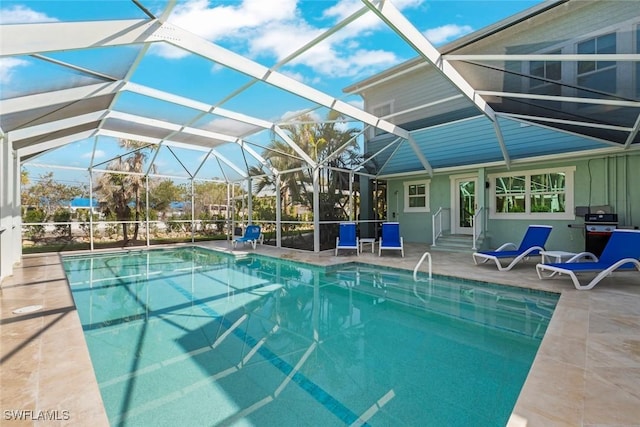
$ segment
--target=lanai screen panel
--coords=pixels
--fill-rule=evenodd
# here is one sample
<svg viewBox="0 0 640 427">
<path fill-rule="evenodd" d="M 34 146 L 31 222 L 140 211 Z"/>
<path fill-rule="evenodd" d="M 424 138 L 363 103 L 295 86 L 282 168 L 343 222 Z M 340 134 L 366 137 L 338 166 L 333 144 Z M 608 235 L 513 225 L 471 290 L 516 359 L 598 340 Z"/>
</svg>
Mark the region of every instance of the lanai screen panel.
<svg viewBox="0 0 640 427">
<path fill-rule="evenodd" d="M 177 104 L 169 101 L 129 91 L 123 91 L 113 106 L 113 110 L 138 116 L 163 121 L 177 125 L 185 124 L 189 123 L 201 114 L 201 111 L 191 107 Z"/>
<path fill-rule="evenodd" d="M 462 75 L 488 102 L 495 111 L 518 116 L 551 127 L 621 144 L 640 142 L 640 136 L 629 139 L 640 112 L 640 74 L 640 62 L 634 59 L 640 52 L 640 15 L 637 2 L 614 2 L 606 1 L 590 2 L 570 1 L 555 7 L 549 12 L 511 23 L 500 30 L 465 44 L 461 41 L 453 44 L 445 54 L 459 56 L 450 61 Z M 610 60 L 600 56 L 578 61 L 567 55 L 617 55 Z M 544 55 L 528 59 L 530 55 Z M 502 56 L 491 59 L 486 56 Z"/>
</svg>

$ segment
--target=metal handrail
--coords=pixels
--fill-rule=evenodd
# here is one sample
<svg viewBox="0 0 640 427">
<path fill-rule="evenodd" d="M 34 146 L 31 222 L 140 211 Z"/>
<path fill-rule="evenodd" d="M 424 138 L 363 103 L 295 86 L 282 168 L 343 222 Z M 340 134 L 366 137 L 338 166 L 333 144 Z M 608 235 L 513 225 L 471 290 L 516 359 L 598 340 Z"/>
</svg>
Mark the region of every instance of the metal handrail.
<svg viewBox="0 0 640 427">
<path fill-rule="evenodd" d="M 440 207 L 432 216 L 432 246 L 436 246 L 436 240 L 438 236 L 438 233 L 436 229 L 436 219 L 440 217 L 442 209 L 442 207 Z"/>
<path fill-rule="evenodd" d="M 482 222 L 481 215 L 482 217 L 483 208 L 478 208 L 474 214 L 472 223 L 473 229 L 473 242 L 472 249 L 477 251 L 477 240 L 482 232 Z"/>
<path fill-rule="evenodd" d="M 432 260 L 431 255 L 429 252 L 425 252 L 420 259 L 414 269 L 413 274 L 414 281 L 417 281 L 417 273 L 419 268 L 425 259 L 426 258 L 428 258 L 428 267 L 429 279 L 433 278 L 432 277 Z"/>
<path fill-rule="evenodd" d="M 440 207 L 432 217 L 432 246 L 436 246 L 436 241 L 443 233 L 443 228 L 442 219 L 444 211 L 450 210 L 447 208 Z"/>
</svg>

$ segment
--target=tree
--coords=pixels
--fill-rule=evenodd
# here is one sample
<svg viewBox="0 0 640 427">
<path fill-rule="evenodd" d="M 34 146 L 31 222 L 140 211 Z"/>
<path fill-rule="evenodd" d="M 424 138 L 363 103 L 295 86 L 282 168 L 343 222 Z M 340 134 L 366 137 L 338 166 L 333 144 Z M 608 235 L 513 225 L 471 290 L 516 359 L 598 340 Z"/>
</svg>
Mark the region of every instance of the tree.
<svg viewBox="0 0 640 427">
<path fill-rule="evenodd" d="M 111 162 L 107 168 L 113 172 L 102 173 L 98 178 L 96 190 L 114 211 L 118 221 L 131 221 L 132 213 L 135 221 L 133 241 L 137 240 L 139 231 L 139 222 L 143 205 L 141 197 L 142 190 L 145 189 L 145 181 L 146 177 L 143 169 L 148 156 L 157 147 L 138 141 L 123 139 L 118 141 L 121 148 L 132 150 L 129 154 L 118 157 Z M 128 225 L 122 222 L 123 238 L 125 244 L 129 243 L 128 232 Z M 133 205 L 133 213 L 130 205 Z"/>
<path fill-rule="evenodd" d="M 54 181 L 53 172 L 48 172 L 40 176 L 36 182 L 30 185 L 23 185 L 21 193 L 21 202 L 23 206 L 40 208 L 45 214 L 45 217 L 50 217 L 57 209 L 68 205 L 69 201 L 75 197 L 81 196 L 84 192 L 83 187 L 64 184 Z M 21 174 L 21 182 L 29 182 L 28 173 Z"/>
<path fill-rule="evenodd" d="M 355 136 L 359 130 L 352 128 L 343 129 L 339 122 L 342 117 L 339 113 L 332 111 L 328 114 L 326 123 L 313 123 L 311 116 L 301 116 L 301 123 L 282 127 L 291 139 L 313 160 L 321 166 L 319 170 L 320 212 L 313 212 L 326 220 L 340 220 L 348 217 L 347 205 L 349 198 L 345 192 L 349 187 L 349 173 L 336 170 L 335 168 L 349 169 L 361 159 Z M 265 149 L 262 156 L 278 171 L 299 170 L 282 174 L 280 191 L 284 213 L 288 212 L 291 204 L 298 203 L 312 209 L 313 204 L 313 171 L 287 143 L 274 139 Z M 255 190 L 258 192 L 265 188 L 275 188 L 275 179 L 270 176 L 263 176 L 256 184 Z M 332 232 L 322 232 L 322 240 L 328 242 L 335 238 Z M 249 170 L 250 176 L 263 174 L 262 170 L 255 167 Z"/>
<path fill-rule="evenodd" d="M 332 110 L 328 115 L 326 123 L 313 123 L 310 116 L 301 116 L 302 124 L 286 126 L 282 127 L 294 142 L 317 163 L 328 166 L 320 169 L 320 189 L 322 209 L 325 213 L 324 218 L 331 218 L 335 216 L 333 210 L 337 205 L 342 211 L 342 216 L 347 217 L 346 205 L 349 198 L 344 197 L 344 190 L 349 188 L 349 174 L 331 168 L 350 169 L 360 158 L 357 142 L 354 137 L 358 129 L 350 128 L 342 130 L 337 122 L 343 117 L 338 113 Z M 276 170 L 283 171 L 304 167 L 299 171 L 283 174 L 281 182 L 281 192 L 284 201 L 288 196 L 292 203 L 298 202 L 308 207 L 312 207 L 312 185 L 313 171 L 310 167 L 306 167 L 295 151 L 285 142 L 278 140 L 274 140 L 267 147 L 263 155 Z M 269 176 L 264 176 L 256 185 L 257 192 L 269 187 L 275 188 L 275 180 Z M 249 174 L 259 175 L 262 171 L 253 167 Z M 341 148 L 341 152 L 335 156 L 335 153 Z"/>
<path fill-rule="evenodd" d="M 209 211 L 209 206 L 214 205 L 227 205 L 227 185 L 222 183 L 214 182 L 194 182 L 195 213 L 198 217 L 201 213 Z"/>
<path fill-rule="evenodd" d="M 302 163 L 295 152 L 289 145 L 282 141 L 276 140 L 272 140 L 265 150 L 262 155 L 269 163 L 274 168 L 279 171 L 286 171 L 300 167 Z M 281 205 L 285 213 L 289 212 L 293 203 L 308 199 L 308 197 L 303 197 L 302 192 L 307 190 L 301 183 L 305 178 L 301 171 L 284 173 L 280 182 L 280 189 Z M 258 193 L 268 188 L 276 190 L 276 180 L 274 176 L 269 175 L 265 175 L 255 182 L 254 192 Z M 263 175 L 264 171 L 258 167 L 252 166 L 249 170 L 249 175 L 254 176 Z"/>
<path fill-rule="evenodd" d="M 154 185 L 153 191 L 150 192 L 149 197 L 149 201 L 150 207 L 161 213 L 163 217 L 166 212 L 169 208 L 172 202 L 180 200 L 183 198 L 181 187 L 177 186 L 172 180 L 164 179 Z"/>
</svg>

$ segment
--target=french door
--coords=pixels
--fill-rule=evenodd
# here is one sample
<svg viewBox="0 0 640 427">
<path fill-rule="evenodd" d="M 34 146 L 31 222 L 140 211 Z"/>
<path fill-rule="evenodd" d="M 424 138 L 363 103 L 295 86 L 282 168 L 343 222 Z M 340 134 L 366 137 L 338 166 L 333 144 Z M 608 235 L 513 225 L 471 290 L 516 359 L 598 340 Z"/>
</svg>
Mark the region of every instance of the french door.
<svg viewBox="0 0 640 427">
<path fill-rule="evenodd" d="M 473 234 L 473 217 L 477 208 L 477 184 L 478 180 L 476 176 L 468 176 L 464 177 L 457 177 L 452 179 L 452 233 L 457 234 Z"/>
</svg>

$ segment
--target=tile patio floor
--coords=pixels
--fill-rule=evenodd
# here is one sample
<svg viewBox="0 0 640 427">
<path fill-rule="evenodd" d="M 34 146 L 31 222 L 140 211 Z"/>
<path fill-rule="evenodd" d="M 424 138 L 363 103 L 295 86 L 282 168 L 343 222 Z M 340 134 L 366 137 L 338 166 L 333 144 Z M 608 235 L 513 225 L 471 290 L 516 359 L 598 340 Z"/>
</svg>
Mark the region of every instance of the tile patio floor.
<svg viewBox="0 0 640 427">
<path fill-rule="evenodd" d="M 640 273 L 616 273 L 589 291 L 576 291 L 569 279 L 564 277 L 542 281 L 536 275 L 533 261 L 519 265 L 509 272 L 499 272 L 491 265 L 474 266 L 470 254 L 432 252 L 434 273 L 544 290 L 562 294 L 510 421 L 509 426 L 596 426 L 600 427 L 640 426 Z M 108 425 L 79 320 L 64 274 L 59 254 L 25 256 L 12 276 L 2 282 L 0 290 L 0 426 L 88 425 L 96 427 Z M 354 260 L 392 266 L 411 270 L 428 247 L 420 244 L 406 244 L 406 258 L 390 253 L 380 257 L 366 250 L 360 256 L 348 255 L 333 256 L 333 250 L 317 254 L 258 245 L 255 252 L 325 265 Z M 58 419 L 53 421 L 14 420 L 12 410 L 27 410 L 32 417 L 47 415 Z M 13 314 L 15 309 L 36 304 L 43 305 L 43 310 L 30 314 Z M 228 242 L 212 242 L 198 245 L 230 251 Z"/>
</svg>

